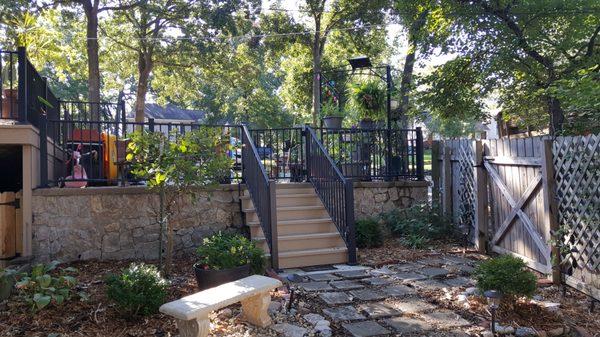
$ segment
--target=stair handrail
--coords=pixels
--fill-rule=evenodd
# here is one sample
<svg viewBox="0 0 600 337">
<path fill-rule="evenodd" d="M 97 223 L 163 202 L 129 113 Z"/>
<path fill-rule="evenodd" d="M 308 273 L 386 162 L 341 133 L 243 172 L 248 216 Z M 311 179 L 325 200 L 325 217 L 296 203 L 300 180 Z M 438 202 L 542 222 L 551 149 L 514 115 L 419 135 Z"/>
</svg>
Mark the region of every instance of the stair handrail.
<svg viewBox="0 0 600 337">
<path fill-rule="evenodd" d="M 276 182 L 270 179 L 261 160 L 256 147 L 246 125 L 242 125 L 242 172 L 243 180 L 248 190 L 258 218 L 270 251 L 272 268 L 278 270 L 279 266 L 278 259 L 278 250 L 276 208 Z"/>
<path fill-rule="evenodd" d="M 346 244 L 348 251 L 348 259 L 350 264 L 357 264 L 354 209 L 353 181 L 344 176 L 310 126 L 306 126 L 306 155 L 307 161 L 306 165 L 307 173 L 307 178 L 312 185 Z"/>
</svg>

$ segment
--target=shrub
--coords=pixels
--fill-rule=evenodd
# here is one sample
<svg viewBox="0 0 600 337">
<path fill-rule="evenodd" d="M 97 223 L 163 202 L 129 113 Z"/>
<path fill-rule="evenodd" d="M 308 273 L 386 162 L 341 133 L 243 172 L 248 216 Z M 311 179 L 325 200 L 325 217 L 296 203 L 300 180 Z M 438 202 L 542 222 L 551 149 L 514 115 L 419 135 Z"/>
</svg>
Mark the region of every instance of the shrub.
<svg viewBox="0 0 600 337">
<path fill-rule="evenodd" d="M 526 264 L 519 258 L 508 255 L 503 255 L 483 262 L 477 267 L 474 273 L 478 288 L 482 291 L 493 290 L 498 290 L 503 294 L 504 298 L 513 302 L 515 298 L 524 296 L 530 297 L 535 293 L 537 282 L 536 277 L 531 271 L 526 268 Z"/>
<path fill-rule="evenodd" d="M 369 218 L 368 219 L 356 220 L 356 244 L 358 248 L 370 248 L 379 247 L 383 245 L 383 235 L 379 223 L 375 219 Z"/>
<path fill-rule="evenodd" d="M 456 234 L 450 222 L 435 209 L 426 203 L 417 204 L 405 209 L 395 209 L 381 215 L 382 222 L 391 232 L 393 236 L 401 238 L 402 242 L 406 245 L 414 249 L 423 248 L 429 244 L 431 240 L 451 238 Z"/>
<path fill-rule="evenodd" d="M 23 273 L 17 276 L 17 281 L 14 285 L 22 297 L 31 308 L 34 311 L 42 309 L 52 304 L 53 305 L 59 306 L 72 297 L 73 293 L 73 288 L 77 285 L 77 281 L 73 274 L 78 271 L 74 268 L 70 267 L 66 268 L 57 268 L 60 263 L 56 260 L 48 264 L 38 264 L 33 266 L 30 273 Z M 81 300 L 87 300 L 87 294 L 80 292 L 78 294 Z"/>
<path fill-rule="evenodd" d="M 252 273 L 257 274 L 263 274 L 265 266 L 264 255 L 262 249 L 256 247 L 254 243 L 246 238 L 238 234 L 234 234 L 219 232 L 212 236 L 204 239 L 202 245 L 197 248 L 197 252 L 199 259 L 197 264 L 207 269 L 216 270 L 228 269 L 245 265 L 250 264 Z"/>
<path fill-rule="evenodd" d="M 165 301 L 169 284 L 160 274 L 158 270 L 155 266 L 142 263 L 138 264 L 133 263 L 119 275 L 109 275 L 106 281 L 107 285 L 107 296 L 117 303 L 117 307 L 122 314 L 132 317 L 143 316 L 149 315 L 158 312 L 158 309 Z"/>
</svg>

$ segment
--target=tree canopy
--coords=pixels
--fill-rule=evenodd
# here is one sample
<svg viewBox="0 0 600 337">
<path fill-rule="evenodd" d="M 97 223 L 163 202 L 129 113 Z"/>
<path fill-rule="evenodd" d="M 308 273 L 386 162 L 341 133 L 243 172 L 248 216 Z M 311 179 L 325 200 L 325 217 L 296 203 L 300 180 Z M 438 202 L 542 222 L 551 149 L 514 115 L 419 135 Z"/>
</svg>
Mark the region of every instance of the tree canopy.
<svg viewBox="0 0 600 337">
<path fill-rule="evenodd" d="M 114 100 L 122 90 L 138 120 L 144 119 L 144 105 L 149 101 L 205 111 L 209 123 L 249 123 L 263 128 L 316 122 L 320 116 L 319 75 L 321 70 L 346 64 L 346 59 L 359 55 L 368 55 L 374 63 L 390 63 L 394 68 L 394 97 L 399 103 L 396 112 L 405 126 L 422 121 L 433 131 L 454 136 L 470 132 L 478 124 L 487 122 L 495 112 L 504 120 L 515 125 L 555 133 L 577 134 L 600 131 L 600 40 L 600 2 L 593 0 L 376 0 L 301 0 L 293 5 L 288 1 L 237 0 L 233 1 L 201 0 L 79 0 L 5 1 L 0 3 L 0 49 L 14 50 L 18 44 L 26 46 L 31 62 L 48 78 L 54 92 L 63 99 Z"/>
</svg>

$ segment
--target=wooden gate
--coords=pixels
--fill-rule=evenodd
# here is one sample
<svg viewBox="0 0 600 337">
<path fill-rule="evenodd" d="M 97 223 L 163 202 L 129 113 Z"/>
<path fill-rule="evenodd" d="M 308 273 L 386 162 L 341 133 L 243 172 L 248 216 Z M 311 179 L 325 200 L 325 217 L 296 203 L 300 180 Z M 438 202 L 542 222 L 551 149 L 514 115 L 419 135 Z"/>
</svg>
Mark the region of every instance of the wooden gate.
<svg viewBox="0 0 600 337">
<path fill-rule="evenodd" d="M 525 139 L 508 139 L 484 141 L 485 150 L 484 163 L 489 179 L 489 195 L 491 215 L 490 230 L 490 245 L 493 250 L 500 253 L 509 253 L 520 257 L 532 268 L 544 273 L 550 273 L 552 268 L 551 253 L 549 245 L 550 235 L 550 218 L 548 201 L 544 194 L 545 189 L 543 185 L 546 181 L 542 167 L 545 160 L 542 138 L 527 138 Z"/>
<path fill-rule="evenodd" d="M 22 217 L 21 210 L 19 206 L 21 196 L 21 192 L 4 192 L 0 194 L 0 259 L 9 259 L 15 257 L 17 254 L 22 252 L 22 239 L 20 241 L 22 228 Z"/>
</svg>

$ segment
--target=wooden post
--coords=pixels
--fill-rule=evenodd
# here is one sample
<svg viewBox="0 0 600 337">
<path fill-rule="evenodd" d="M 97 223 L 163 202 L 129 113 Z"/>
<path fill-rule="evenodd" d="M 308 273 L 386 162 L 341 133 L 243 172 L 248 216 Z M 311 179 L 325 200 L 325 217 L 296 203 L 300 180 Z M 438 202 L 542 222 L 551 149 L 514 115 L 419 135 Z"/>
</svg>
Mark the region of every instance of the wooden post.
<svg viewBox="0 0 600 337">
<path fill-rule="evenodd" d="M 443 157 L 442 168 L 442 179 L 443 183 L 442 198 L 442 209 L 444 214 L 447 218 L 451 218 L 453 214 L 452 199 L 452 175 L 451 152 L 451 147 L 444 145 Z"/>
<path fill-rule="evenodd" d="M 549 231 L 552 238 L 551 250 L 552 272 L 552 277 L 553 283 L 557 286 L 561 284 L 560 251 L 558 241 L 563 239 L 556 236 L 559 230 L 558 211 L 558 206 L 556 202 L 556 191 L 552 147 L 554 142 L 549 139 L 544 139 L 542 145 L 542 169 L 541 167 L 544 210 L 544 218 L 543 223 L 547 231 Z"/>
<path fill-rule="evenodd" d="M 440 141 L 432 141 L 432 152 L 431 157 L 432 173 L 431 171 L 433 185 L 432 188 L 432 206 L 440 208 L 441 207 L 440 202 L 440 191 L 441 193 L 440 186 L 441 181 L 440 178 L 440 164 L 439 160 L 440 154 Z"/>
<path fill-rule="evenodd" d="M 478 140 L 474 142 L 474 154 L 475 205 L 475 238 L 474 243 L 479 252 L 485 253 L 488 233 L 488 205 L 487 180 L 486 171 L 483 162 L 484 153 L 482 140 Z"/>
</svg>

